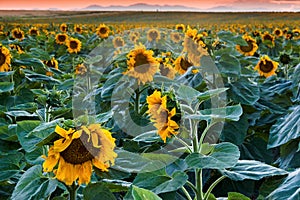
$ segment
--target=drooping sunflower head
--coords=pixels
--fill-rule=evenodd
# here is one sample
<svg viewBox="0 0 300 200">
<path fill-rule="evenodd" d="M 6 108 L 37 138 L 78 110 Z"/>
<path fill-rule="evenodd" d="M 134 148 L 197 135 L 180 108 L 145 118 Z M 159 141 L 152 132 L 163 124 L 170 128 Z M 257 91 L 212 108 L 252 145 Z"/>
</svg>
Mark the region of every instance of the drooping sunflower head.
<svg viewBox="0 0 300 200">
<path fill-rule="evenodd" d="M 178 73 L 182 75 L 183 74 L 192 66 L 194 65 L 190 62 L 189 62 L 187 58 L 183 56 L 179 56 L 174 62 L 174 68 Z"/>
<path fill-rule="evenodd" d="M 256 44 L 256 40 L 251 37 L 252 36 L 244 35 L 243 38 L 247 43 L 249 45 L 245 46 L 237 45 L 236 48 L 240 53 L 246 56 L 253 56 L 257 50 L 258 49 L 258 45 Z"/>
<path fill-rule="evenodd" d="M 146 99 L 148 106 L 148 110 L 147 112 L 150 116 L 155 118 L 156 117 L 163 111 L 161 110 L 167 109 L 167 96 L 162 97 L 162 95 L 160 91 L 155 90 L 153 93 L 154 94 L 149 95 Z"/>
<path fill-rule="evenodd" d="M 160 32 L 156 29 L 150 29 L 147 33 L 147 37 L 148 41 L 153 42 L 151 41 L 156 41 L 160 40 L 161 36 L 160 37 Z"/>
<path fill-rule="evenodd" d="M 283 35 L 283 31 L 281 29 L 277 28 L 273 31 L 273 34 L 277 37 L 281 37 Z"/>
<path fill-rule="evenodd" d="M 110 32 L 110 28 L 104 24 L 100 24 L 96 30 L 97 31 L 96 33 L 99 37 L 103 39 L 108 38 Z"/>
<path fill-rule="evenodd" d="M 114 165 L 114 161 L 117 155 L 114 151 L 115 145 L 115 140 L 109 131 L 101 127 L 100 124 L 92 124 L 88 126 L 82 126 L 76 130 L 72 129 L 66 130 L 58 126 L 56 126 L 55 132 L 61 136 L 61 138 L 55 141 L 53 146 L 48 150 L 48 157 L 44 156 L 45 160 L 43 164 L 43 168 L 44 172 L 49 172 L 53 171 L 55 174 L 57 179 L 63 182 L 67 185 L 71 185 L 77 180 L 79 185 L 81 184 L 88 184 L 91 178 L 93 166 L 103 171 L 107 171 L 110 166 Z"/>
<path fill-rule="evenodd" d="M 124 46 L 125 43 L 122 37 L 118 36 L 114 38 L 113 41 L 114 48 L 116 48 Z"/>
<path fill-rule="evenodd" d="M 260 60 L 255 67 L 254 70 L 259 71 L 257 72 L 261 75 L 259 76 L 263 76 L 267 78 L 271 76 L 276 74 L 276 71 L 278 67 L 278 63 L 274 61 L 273 61 L 266 55 L 265 55 L 261 57 Z"/>
<path fill-rule="evenodd" d="M 67 24 L 63 23 L 62 23 L 59 28 L 61 28 L 59 29 L 63 32 L 67 32 L 68 28 Z"/>
<path fill-rule="evenodd" d="M 23 40 L 24 38 L 24 32 L 19 28 L 14 28 L 12 31 L 12 37 L 19 40 Z"/>
<path fill-rule="evenodd" d="M 82 26 L 77 24 L 75 25 L 74 26 L 74 32 L 81 34 L 83 31 Z"/>
<path fill-rule="evenodd" d="M 183 24 L 176 24 L 175 28 L 176 30 L 181 32 L 185 32 L 185 25 Z"/>
<path fill-rule="evenodd" d="M 153 51 L 149 50 L 146 50 L 144 46 L 140 45 L 141 46 L 137 46 L 127 54 L 127 71 L 123 73 L 129 76 L 131 76 L 137 79 L 139 85 L 140 83 L 144 84 L 147 82 L 151 82 L 153 79 L 154 74 L 158 71 L 159 64 L 153 56 Z"/>
<path fill-rule="evenodd" d="M 182 35 L 181 37 L 180 33 L 176 32 L 171 32 L 170 35 L 171 40 L 175 43 L 179 43 L 182 39 Z"/>
<path fill-rule="evenodd" d="M 262 36 L 262 41 L 267 43 L 269 47 L 270 46 L 274 46 L 275 44 L 275 37 L 268 32 L 265 32 Z"/>
<path fill-rule="evenodd" d="M 39 35 L 39 30 L 35 27 L 31 27 L 29 30 L 29 35 L 35 36 Z"/>
<path fill-rule="evenodd" d="M 67 45 L 69 54 L 70 53 L 76 53 L 80 52 L 81 48 L 81 41 L 77 39 L 73 38 L 72 38 L 68 40 L 67 41 Z"/>
<path fill-rule="evenodd" d="M 61 44 L 61 45 L 66 43 L 66 42 L 68 39 L 68 35 L 64 33 L 60 33 L 55 36 L 56 42 L 57 44 Z"/>
<path fill-rule="evenodd" d="M 49 60 L 43 61 L 44 64 L 51 68 L 59 69 L 58 68 L 58 61 L 53 57 L 52 56 L 51 60 Z"/>
<path fill-rule="evenodd" d="M 8 70 L 10 70 L 11 58 L 12 57 L 10 53 L 9 49 L 7 49 L 4 45 L 3 47 L 1 43 L 0 46 L 0 72 L 10 71 Z"/>
<path fill-rule="evenodd" d="M 75 69 L 75 74 L 78 75 L 84 75 L 87 71 L 87 67 L 83 64 L 78 64 Z"/>
</svg>

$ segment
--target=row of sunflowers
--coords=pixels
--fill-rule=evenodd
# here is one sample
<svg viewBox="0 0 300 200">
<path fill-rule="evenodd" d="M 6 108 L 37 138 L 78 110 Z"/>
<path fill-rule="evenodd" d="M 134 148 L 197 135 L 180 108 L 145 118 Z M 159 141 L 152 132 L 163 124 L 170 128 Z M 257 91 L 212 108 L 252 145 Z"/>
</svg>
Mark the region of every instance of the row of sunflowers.
<svg viewBox="0 0 300 200">
<path fill-rule="evenodd" d="M 228 25 L 203 27 L 180 24 L 154 27 L 120 24 L 28 24 L 0 23 L 0 189 L 1 199 L 115 199 L 137 200 L 142 199 L 186 199 L 190 200 L 237 199 L 299 199 L 300 101 L 300 29 L 292 23 L 276 25 L 270 24 Z"/>
</svg>

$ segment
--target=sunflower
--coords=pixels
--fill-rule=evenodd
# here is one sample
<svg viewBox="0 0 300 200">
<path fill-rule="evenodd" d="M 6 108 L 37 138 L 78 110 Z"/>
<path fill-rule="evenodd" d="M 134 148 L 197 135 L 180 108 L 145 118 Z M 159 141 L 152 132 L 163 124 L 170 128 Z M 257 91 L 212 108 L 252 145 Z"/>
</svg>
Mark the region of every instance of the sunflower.
<svg viewBox="0 0 300 200">
<path fill-rule="evenodd" d="M 81 41 L 77 39 L 73 38 L 72 38 L 68 40 L 66 44 L 68 48 L 68 52 L 71 53 L 76 53 L 80 52 L 81 48 Z"/>
<path fill-rule="evenodd" d="M 270 32 L 265 32 L 262 36 L 262 40 L 263 42 L 267 42 L 269 45 L 267 46 L 274 46 L 275 44 L 275 40 L 274 36 L 269 33 Z"/>
<path fill-rule="evenodd" d="M 151 95 L 146 98 L 147 103 L 148 105 L 148 109 L 147 113 L 149 114 L 151 118 L 157 118 L 160 114 L 163 111 L 161 110 L 167 109 L 167 96 L 162 97 L 162 95 L 160 91 L 155 90 Z"/>
<path fill-rule="evenodd" d="M 68 29 L 67 24 L 63 23 L 62 23 L 59 28 L 61 28 L 59 29 L 63 32 L 67 32 Z"/>
<path fill-rule="evenodd" d="M 82 64 L 78 64 L 76 67 L 75 72 L 76 75 L 84 75 L 87 71 L 87 70 L 86 66 Z"/>
<path fill-rule="evenodd" d="M 254 70 L 258 71 L 261 76 L 265 76 L 267 78 L 271 76 L 276 74 L 275 71 L 276 71 L 278 67 L 278 63 L 274 61 L 273 61 L 266 55 L 265 55 L 261 57 L 259 62 L 258 63 L 255 67 Z"/>
<path fill-rule="evenodd" d="M 260 32 L 257 30 L 256 30 L 252 32 L 252 34 L 255 38 L 256 37 L 260 36 Z"/>
<path fill-rule="evenodd" d="M 35 36 L 39 35 L 39 32 L 37 28 L 35 27 L 31 27 L 29 30 L 29 34 L 33 36 Z"/>
<path fill-rule="evenodd" d="M 189 67 L 193 66 L 193 64 L 187 60 L 188 59 L 183 56 L 179 56 L 174 62 L 174 68 L 178 73 L 182 75 L 183 74 L 187 71 Z"/>
<path fill-rule="evenodd" d="M 277 37 L 281 37 L 283 34 L 282 30 L 278 28 L 276 28 L 273 32 L 273 34 Z"/>
<path fill-rule="evenodd" d="M 182 39 L 181 35 L 177 32 L 171 32 L 170 36 L 171 40 L 175 43 L 179 43 Z"/>
<path fill-rule="evenodd" d="M 296 29 L 292 30 L 293 39 L 297 39 L 295 40 L 300 39 L 300 29 Z"/>
<path fill-rule="evenodd" d="M 159 58 L 156 60 L 160 63 L 159 68 L 160 74 L 169 78 L 170 79 L 174 79 L 175 77 L 176 71 L 168 61 L 170 59 L 166 58 L 165 61 L 161 58 Z"/>
<path fill-rule="evenodd" d="M 14 28 L 12 31 L 12 37 L 16 39 L 20 40 L 24 39 L 24 32 L 19 28 Z"/>
<path fill-rule="evenodd" d="M 176 30 L 181 32 L 185 32 L 185 25 L 183 24 L 177 24 L 175 27 Z"/>
<path fill-rule="evenodd" d="M 0 43 L 0 72 L 10 71 L 8 70 L 10 70 L 11 58 L 12 57 L 9 50 L 4 46 L 3 47 Z"/>
<path fill-rule="evenodd" d="M 90 182 L 93 166 L 103 171 L 107 171 L 110 166 L 114 165 L 114 161 L 117 156 L 117 154 L 113 151 L 115 147 L 115 140 L 109 131 L 101 127 L 100 124 L 90 124 L 92 125 L 79 127 L 79 130 L 69 129 L 68 131 L 58 126 L 56 126 L 55 132 L 59 134 L 62 138 L 55 141 L 53 146 L 48 150 L 48 157 L 44 156 L 45 160 L 43 164 L 43 168 L 44 172 L 49 172 L 53 171 L 55 174 L 57 179 L 63 182 L 67 185 L 72 185 L 77 179 L 79 185 L 84 183 L 87 184 Z M 57 169 L 54 169 L 58 163 Z"/>
<path fill-rule="evenodd" d="M 160 40 L 160 32 L 156 29 L 150 29 L 147 33 L 147 39 L 149 42 L 156 41 Z"/>
<path fill-rule="evenodd" d="M 100 24 L 96 30 L 97 31 L 96 33 L 99 37 L 103 39 L 108 38 L 110 31 L 109 27 L 104 24 Z"/>
<path fill-rule="evenodd" d="M 127 71 L 123 73 L 130 76 L 131 76 L 137 79 L 139 85 L 140 83 L 144 84 L 153 80 L 154 73 L 155 74 L 158 70 L 159 64 L 153 56 L 153 51 L 149 50 L 146 50 L 144 46 L 140 45 L 141 46 L 136 46 L 136 48 L 130 51 L 127 55 L 127 67 L 128 65 Z"/>
<path fill-rule="evenodd" d="M 51 60 L 45 61 L 43 61 L 44 64 L 51 68 L 59 69 L 58 68 L 58 61 L 53 57 L 52 56 Z"/>
<path fill-rule="evenodd" d="M 60 33 L 55 36 L 56 42 L 57 44 L 61 44 L 61 45 L 66 43 L 66 42 L 68 39 L 68 35 L 64 33 Z"/>
<path fill-rule="evenodd" d="M 74 32 L 81 34 L 82 34 L 83 30 L 82 31 L 82 26 L 80 25 L 75 25 L 74 28 Z"/>
<path fill-rule="evenodd" d="M 136 43 L 139 37 L 135 34 L 133 32 L 132 35 L 131 33 L 129 37 L 130 41 L 132 41 L 134 43 Z"/>
<path fill-rule="evenodd" d="M 243 38 L 247 43 L 249 45 L 245 46 L 237 45 L 236 48 L 240 53 L 246 56 L 253 56 L 256 51 L 257 51 L 258 47 L 257 43 L 256 45 L 256 40 L 254 39 L 250 36 L 244 35 Z"/>
<path fill-rule="evenodd" d="M 12 50 L 15 50 L 19 53 L 17 54 L 21 54 L 24 53 L 23 48 L 18 44 L 11 44 L 9 45 Z"/>
<path fill-rule="evenodd" d="M 113 41 L 114 48 L 116 48 L 124 46 L 125 43 L 122 37 L 117 36 L 117 37 L 114 38 Z"/>
</svg>

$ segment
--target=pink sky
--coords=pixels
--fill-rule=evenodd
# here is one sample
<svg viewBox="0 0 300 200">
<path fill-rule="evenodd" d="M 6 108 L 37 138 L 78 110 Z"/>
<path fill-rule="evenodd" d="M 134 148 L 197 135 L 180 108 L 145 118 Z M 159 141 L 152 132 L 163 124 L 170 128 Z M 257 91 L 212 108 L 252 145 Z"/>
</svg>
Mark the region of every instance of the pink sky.
<svg viewBox="0 0 300 200">
<path fill-rule="evenodd" d="M 296 10 L 300 8 L 300 0 L 259 0 L 255 1 L 243 0 L 184 0 L 172 0 L 174 1 L 166 0 L 154 0 L 150 1 L 134 0 L 120 0 L 116 1 L 106 0 L 52 0 L 48 1 L 36 0 L 0 0 L 0 9 L 6 9 L 4 10 L 13 9 L 15 10 L 20 9 L 44 9 L 55 8 L 63 10 L 78 9 L 84 8 L 90 5 L 95 4 L 103 6 L 118 5 L 124 5 L 122 6 L 131 5 L 137 3 L 142 3 L 164 5 L 166 4 L 171 5 L 181 5 L 189 7 L 193 7 L 203 9 L 219 6 L 224 6 L 236 8 L 254 9 L 265 8 L 274 8 L 274 10 Z"/>
</svg>

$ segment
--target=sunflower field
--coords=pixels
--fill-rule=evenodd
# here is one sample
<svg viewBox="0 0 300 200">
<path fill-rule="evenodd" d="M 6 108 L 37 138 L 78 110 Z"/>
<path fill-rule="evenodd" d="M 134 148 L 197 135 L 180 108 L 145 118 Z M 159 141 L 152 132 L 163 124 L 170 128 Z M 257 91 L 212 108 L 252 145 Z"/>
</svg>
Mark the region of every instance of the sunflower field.
<svg viewBox="0 0 300 200">
<path fill-rule="evenodd" d="M 247 200 L 253 199 L 284 200 L 300 200 L 300 26 L 293 23 L 238 24 L 201 26 L 185 24 L 156 25 L 156 26 L 104 23 L 97 24 L 53 23 L 24 24 L 2 22 L 0 29 L 0 199 L 25 200 L 37 199 L 134 200 Z"/>
</svg>

